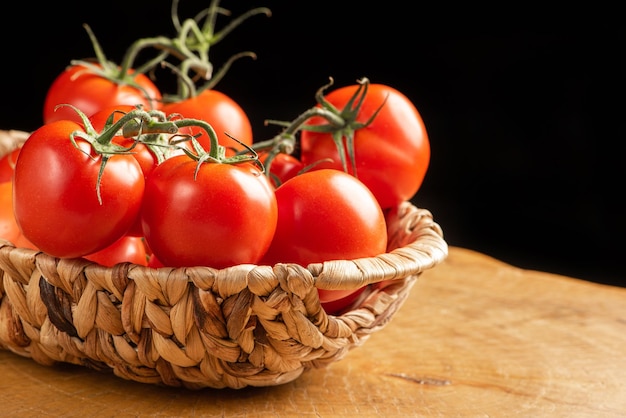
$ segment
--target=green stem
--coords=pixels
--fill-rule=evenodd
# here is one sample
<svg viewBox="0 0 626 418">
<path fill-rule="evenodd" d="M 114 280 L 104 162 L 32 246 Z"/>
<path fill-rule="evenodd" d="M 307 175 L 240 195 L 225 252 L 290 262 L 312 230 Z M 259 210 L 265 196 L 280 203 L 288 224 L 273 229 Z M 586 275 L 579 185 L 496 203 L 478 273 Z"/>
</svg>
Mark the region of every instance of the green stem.
<svg viewBox="0 0 626 418">
<path fill-rule="evenodd" d="M 196 126 L 200 127 L 202 129 L 208 134 L 210 143 L 210 149 L 207 154 L 211 159 L 216 161 L 220 161 L 224 158 L 225 152 L 224 147 L 219 144 L 217 135 L 215 131 L 212 126 L 205 121 L 197 119 L 183 119 L 174 121 L 175 125 L 179 128 L 185 127 Z M 204 150 L 200 149 L 198 154 L 202 154 Z M 196 145 L 195 148 L 198 148 L 199 144 Z"/>
<path fill-rule="evenodd" d="M 172 135 L 177 133 L 178 129 L 175 123 L 170 121 L 158 121 L 145 111 L 145 115 L 136 115 L 133 117 L 127 117 L 133 112 L 131 112 L 119 120 L 114 126 L 118 125 L 121 121 L 125 121 L 117 128 L 122 130 L 122 135 L 126 138 L 130 138 L 145 134 L 170 134 Z M 141 119 L 138 122 L 137 118 Z"/>
<path fill-rule="evenodd" d="M 330 125 L 340 127 L 344 125 L 344 120 L 338 115 L 327 109 L 316 106 L 308 109 L 299 115 L 297 118 L 290 122 L 285 122 L 273 120 L 267 120 L 266 124 L 270 123 L 286 127 L 283 131 L 271 139 L 255 143 L 252 147 L 257 151 L 261 150 L 265 150 L 279 146 L 284 147 L 291 143 L 291 147 L 295 147 L 295 137 L 298 131 L 300 131 L 307 121 L 313 117 L 322 117 L 328 121 Z"/>
<path fill-rule="evenodd" d="M 219 71 L 210 78 L 207 83 L 195 89 L 196 93 L 194 94 L 198 94 L 203 91 L 212 89 L 221 81 L 228 71 L 234 62 L 239 59 L 245 57 L 249 57 L 256 60 L 256 55 L 252 52 L 246 51 L 234 55 L 230 57 L 224 65 L 220 67 Z"/>
</svg>

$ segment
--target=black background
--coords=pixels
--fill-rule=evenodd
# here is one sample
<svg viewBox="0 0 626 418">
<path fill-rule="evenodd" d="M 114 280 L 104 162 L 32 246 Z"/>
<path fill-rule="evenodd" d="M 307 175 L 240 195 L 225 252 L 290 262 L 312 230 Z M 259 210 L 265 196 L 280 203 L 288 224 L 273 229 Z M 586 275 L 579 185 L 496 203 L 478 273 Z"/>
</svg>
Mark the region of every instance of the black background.
<svg viewBox="0 0 626 418">
<path fill-rule="evenodd" d="M 624 26 L 611 23 L 619 15 L 610 10 L 559 10 L 549 16 L 545 10 L 477 9 L 460 10 L 447 4 L 406 6 L 406 2 L 389 2 L 366 9 L 364 2 L 319 0 L 315 2 L 225 1 L 221 5 L 237 15 L 250 8 L 264 6 L 272 9 L 272 17 L 254 16 L 211 50 L 211 59 L 217 68 L 236 52 L 254 51 L 259 58 L 238 60 L 216 88 L 236 99 L 251 117 L 257 138 L 269 139 L 277 130 L 263 125 L 265 119 L 290 120 L 314 103 L 314 92 L 333 76 L 336 86 L 351 84 L 365 75 L 374 83 L 388 84 L 405 93 L 419 109 L 429 132 L 433 157 L 425 182 L 412 201 L 432 211 L 450 245 L 475 249 L 522 268 L 536 269 L 614 285 L 626 285 L 623 264 L 625 221 L 624 186 L 626 178 L 626 148 L 624 134 Z M 33 5 L 29 2 L 13 3 L 14 15 L 5 14 L 0 31 L 3 41 L 3 106 L 0 115 L 0 129 L 32 130 L 40 126 L 45 89 L 72 59 L 93 57 L 93 51 L 82 23 L 91 25 L 109 59 L 119 62 L 125 49 L 137 38 L 174 34 L 169 1 L 114 1 L 103 3 L 74 0 Z M 209 5 L 209 0 L 180 0 L 180 19 L 190 18 Z M 230 19 L 218 19 L 218 28 Z"/>
</svg>

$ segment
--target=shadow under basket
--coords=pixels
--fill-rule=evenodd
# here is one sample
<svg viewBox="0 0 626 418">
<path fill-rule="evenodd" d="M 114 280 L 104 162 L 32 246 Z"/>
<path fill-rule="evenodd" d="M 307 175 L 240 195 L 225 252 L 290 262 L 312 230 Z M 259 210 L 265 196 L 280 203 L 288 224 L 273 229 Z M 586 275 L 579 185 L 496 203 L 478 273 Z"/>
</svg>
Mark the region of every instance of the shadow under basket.
<svg viewBox="0 0 626 418">
<path fill-rule="evenodd" d="M 42 252 L 16 247 L 6 241 L 0 241 L 0 347 L 44 365 L 60 362 L 80 365 L 142 383 L 197 389 L 208 387 L 237 389 L 249 386 L 274 386 L 295 380 L 307 369 L 324 367 L 345 357 L 350 350 L 363 344 L 371 334 L 384 328 L 402 305 L 422 272 L 434 267 L 446 258 L 448 249 L 441 229 L 428 210 L 404 202 L 388 214 L 388 248 L 385 254 L 368 258 L 330 261 L 310 265 L 280 264 L 273 266 L 241 265 L 223 269 L 205 267 L 153 268 L 124 263 L 109 268 L 81 259 L 59 259 Z M 317 289 L 358 289 L 366 287 L 350 307 L 336 314 L 327 314 L 320 304 Z M 20 131 L 0 131 L 0 156 L 23 144 L 27 135 Z"/>
</svg>

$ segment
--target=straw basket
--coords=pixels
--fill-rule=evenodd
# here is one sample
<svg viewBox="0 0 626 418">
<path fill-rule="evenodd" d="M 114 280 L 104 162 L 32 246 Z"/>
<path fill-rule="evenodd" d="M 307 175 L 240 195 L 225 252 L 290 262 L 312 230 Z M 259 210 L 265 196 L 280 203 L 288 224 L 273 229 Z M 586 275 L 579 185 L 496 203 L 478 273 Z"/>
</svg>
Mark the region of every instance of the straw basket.
<svg viewBox="0 0 626 418">
<path fill-rule="evenodd" d="M 278 385 L 295 380 L 307 369 L 323 367 L 344 358 L 350 350 L 363 344 L 371 334 L 385 327 L 403 303 L 421 272 L 434 267 L 446 257 L 448 249 L 441 230 L 429 211 L 404 202 L 392 214 L 388 223 L 389 237 L 387 253 L 371 258 L 333 261 L 305 266 L 284 263 L 273 266 L 240 265 L 220 270 L 207 267 L 153 269 L 128 263 L 109 268 L 81 259 L 59 259 L 41 252 L 17 247 L 0 240 L 0 347 L 45 365 L 61 362 L 81 365 L 137 382 L 194 389 Z M 341 314 L 329 315 L 320 306 L 317 289 L 355 289 L 367 286 L 353 306 Z M 28 135 L 19 131 L 0 131 L 0 156 L 19 146 Z M 376 284 L 391 280 L 385 288 Z"/>
</svg>

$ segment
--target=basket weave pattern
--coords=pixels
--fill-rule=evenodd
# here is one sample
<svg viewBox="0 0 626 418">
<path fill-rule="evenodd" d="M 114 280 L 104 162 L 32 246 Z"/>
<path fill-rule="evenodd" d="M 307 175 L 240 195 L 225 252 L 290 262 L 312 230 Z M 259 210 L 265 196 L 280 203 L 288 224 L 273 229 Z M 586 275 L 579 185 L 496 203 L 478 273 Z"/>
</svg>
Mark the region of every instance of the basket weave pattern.
<svg viewBox="0 0 626 418">
<path fill-rule="evenodd" d="M 429 212 L 404 201 L 389 218 L 388 252 L 375 257 L 352 260 L 340 260 L 303 266 L 295 264 L 278 264 L 274 266 L 240 265 L 224 269 L 198 267 L 154 269 L 128 263 L 109 268 L 81 259 L 60 259 L 41 252 L 17 247 L 0 240 L 0 349 L 7 349 L 45 365 L 61 362 L 81 365 L 139 382 L 194 389 L 277 385 L 294 380 L 307 369 L 323 367 L 342 358 L 352 349 L 364 343 L 370 335 L 384 327 L 402 305 L 420 274 L 441 262 L 448 253 L 441 229 Z M 317 289 L 356 289 L 367 285 L 355 306 L 340 315 L 328 315 L 320 305 Z M 0 154 L 6 153 L 25 139 L 19 131 L 0 131 Z M 376 283 L 392 279 L 391 284 L 381 289 Z"/>
</svg>

